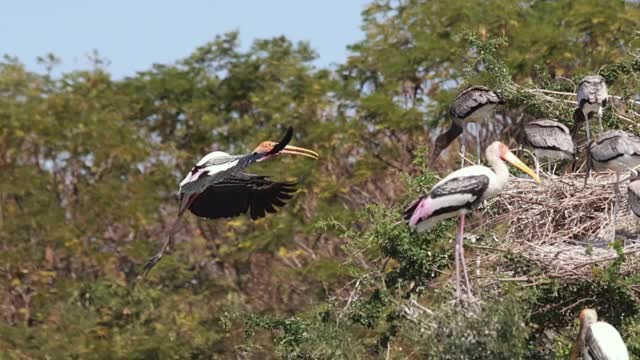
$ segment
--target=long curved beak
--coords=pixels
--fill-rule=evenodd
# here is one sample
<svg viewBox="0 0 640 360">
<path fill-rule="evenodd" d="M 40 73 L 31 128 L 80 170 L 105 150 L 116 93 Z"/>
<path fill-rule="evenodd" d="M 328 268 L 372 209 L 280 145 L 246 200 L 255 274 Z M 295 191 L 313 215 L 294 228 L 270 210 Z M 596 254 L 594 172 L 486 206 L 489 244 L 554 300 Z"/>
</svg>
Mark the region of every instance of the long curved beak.
<svg viewBox="0 0 640 360">
<path fill-rule="evenodd" d="M 525 164 L 511 152 L 508 152 L 505 157 L 505 160 L 523 172 L 527 174 L 533 178 L 537 183 L 541 183 L 539 176 L 530 168 Z"/>
<path fill-rule="evenodd" d="M 280 153 L 285 154 L 296 155 L 308 157 L 318 161 L 319 157 L 319 154 L 314 151 L 305 148 L 288 145 L 284 147 L 284 149 L 280 151 Z"/>
</svg>

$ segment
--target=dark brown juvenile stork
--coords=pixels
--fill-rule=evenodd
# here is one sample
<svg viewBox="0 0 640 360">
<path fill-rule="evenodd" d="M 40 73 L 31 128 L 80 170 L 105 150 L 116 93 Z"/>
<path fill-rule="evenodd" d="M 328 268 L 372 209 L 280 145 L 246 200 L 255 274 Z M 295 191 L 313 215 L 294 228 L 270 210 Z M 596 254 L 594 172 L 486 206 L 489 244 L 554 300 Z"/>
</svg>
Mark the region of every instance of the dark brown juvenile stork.
<svg viewBox="0 0 640 360">
<path fill-rule="evenodd" d="M 442 151 L 448 147 L 455 139 L 463 133 L 466 123 L 473 122 L 480 123 L 490 119 L 498 105 L 503 103 L 503 100 L 493 91 L 487 87 L 475 85 L 467 88 L 458 95 L 449 107 L 449 113 L 451 120 L 449 129 L 436 138 L 434 150 L 429 163 L 433 164 L 436 159 Z M 481 149 L 479 127 L 476 135 L 477 155 L 479 161 Z M 464 165 L 465 144 L 464 135 L 460 138 L 461 144 L 461 151 L 463 158 L 460 166 Z"/>
<path fill-rule="evenodd" d="M 534 160 L 536 173 L 539 175 L 540 164 L 539 159 L 545 159 L 550 160 L 549 164 L 564 159 L 574 159 L 576 148 L 573 141 L 572 135 L 567 127 L 563 124 L 556 121 L 545 119 L 539 119 L 527 123 L 524 127 L 524 144 L 532 149 L 535 156 Z"/>
<path fill-rule="evenodd" d="M 598 171 L 608 169 L 616 172 L 616 181 L 614 189 L 615 195 L 613 213 L 614 237 L 615 239 L 615 226 L 620 194 L 619 186 L 621 173 L 627 171 L 635 172 L 634 168 L 640 164 L 640 137 L 621 130 L 610 130 L 601 134 L 588 145 L 587 150 L 587 160 L 588 164 L 587 173 L 585 177 L 585 186 L 588 180 L 589 174 L 592 169 Z"/>
<path fill-rule="evenodd" d="M 578 103 L 578 107 L 574 113 L 574 119 L 578 122 L 586 122 L 587 145 L 591 142 L 590 127 L 589 123 L 593 116 L 598 116 L 601 131 L 603 130 L 602 117 L 603 108 L 606 107 L 608 99 L 608 91 L 606 83 L 603 77 L 599 75 L 591 75 L 583 78 L 579 83 L 576 98 Z"/>
<path fill-rule="evenodd" d="M 303 156 L 318 160 L 318 153 L 307 149 L 288 145 L 293 135 L 293 129 L 289 127 L 283 139 L 277 143 L 270 141 L 262 142 L 252 153 L 245 155 L 232 155 L 219 151 L 212 152 L 206 155 L 195 165 L 181 182 L 179 187 L 180 205 L 178 216 L 170 231 L 169 236 L 158 253 L 151 258 L 144 268 L 146 274 L 159 262 L 167 248 L 171 245 L 174 236 L 177 231 L 184 212 L 188 209 L 196 216 L 212 219 L 233 217 L 246 213 L 254 220 L 276 211 L 276 206 L 280 207 L 285 205 L 285 201 L 291 198 L 291 193 L 295 191 L 295 183 L 289 182 L 274 182 L 267 177 L 244 173 L 243 170 L 253 163 L 260 162 L 282 154 L 287 154 Z"/>
<path fill-rule="evenodd" d="M 513 154 L 505 144 L 495 141 L 486 150 L 486 158 L 492 168 L 477 165 L 465 167 L 453 172 L 440 181 L 431 189 L 430 193 L 412 202 L 404 211 L 404 219 L 408 222 L 409 226 L 419 232 L 426 231 L 442 220 L 456 216 L 460 216 L 459 229 L 456 236 L 455 251 L 456 285 L 456 295 L 460 296 L 460 263 L 463 269 L 467 295 L 471 298 L 471 290 L 464 258 L 463 243 L 465 216 L 484 201 L 500 193 L 508 182 L 509 170 L 504 160 L 531 176 L 536 182 L 540 182 L 539 177 L 528 167 Z"/>
</svg>

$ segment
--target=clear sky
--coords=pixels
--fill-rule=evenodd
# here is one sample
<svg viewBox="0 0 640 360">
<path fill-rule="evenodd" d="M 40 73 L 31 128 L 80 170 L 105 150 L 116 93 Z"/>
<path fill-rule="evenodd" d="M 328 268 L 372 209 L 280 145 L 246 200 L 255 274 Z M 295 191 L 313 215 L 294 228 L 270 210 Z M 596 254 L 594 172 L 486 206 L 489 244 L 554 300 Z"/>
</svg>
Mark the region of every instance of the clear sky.
<svg viewBox="0 0 640 360">
<path fill-rule="evenodd" d="M 36 64 L 36 57 L 52 53 L 64 60 L 60 71 L 87 68 L 89 63 L 85 56 L 95 49 L 112 63 L 107 69 L 117 78 L 133 74 L 137 71 L 147 69 L 154 63 L 171 63 L 190 54 L 196 47 L 212 39 L 215 35 L 234 30 L 240 30 L 243 47 L 249 46 L 254 38 L 264 38 L 283 35 L 294 41 L 307 40 L 319 54 L 318 66 L 326 66 L 344 61 L 347 54 L 346 46 L 363 38 L 360 13 L 370 0 L 188 0 L 179 1 L 157 0 L 107 0 L 103 1 L 79 0 L 22 0 L 3 2 L 0 14 L 0 53 L 16 56 L 31 70 L 44 70 Z"/>
</svg>

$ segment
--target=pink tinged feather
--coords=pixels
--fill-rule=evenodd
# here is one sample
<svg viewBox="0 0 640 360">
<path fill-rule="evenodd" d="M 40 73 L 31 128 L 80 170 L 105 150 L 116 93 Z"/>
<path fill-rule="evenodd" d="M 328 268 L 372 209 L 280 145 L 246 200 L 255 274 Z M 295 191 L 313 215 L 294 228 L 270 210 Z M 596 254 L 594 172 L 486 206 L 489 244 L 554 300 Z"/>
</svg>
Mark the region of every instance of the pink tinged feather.
<svg viewBox="0 0 640 360">
<path fill-rule="evenodd" d="M 431 208 L 432 198 L 428 197 L 420 201 L 420 202 L 414 211 L 410 219 L 409 224 L 411 227 L 415 227 L 419 222 L 427 218 L 431 215 L 433 211 Z"/>
<path fill-rule="evenodd" d="M 181 187 L 188 183 L 195 181 L 204 173 L 208 170 L 205 168 L 201 168 L 203 169 L 198 169 L 195 173 L 191 170 L 187 175 L 180 183 Z"/>
</svg>

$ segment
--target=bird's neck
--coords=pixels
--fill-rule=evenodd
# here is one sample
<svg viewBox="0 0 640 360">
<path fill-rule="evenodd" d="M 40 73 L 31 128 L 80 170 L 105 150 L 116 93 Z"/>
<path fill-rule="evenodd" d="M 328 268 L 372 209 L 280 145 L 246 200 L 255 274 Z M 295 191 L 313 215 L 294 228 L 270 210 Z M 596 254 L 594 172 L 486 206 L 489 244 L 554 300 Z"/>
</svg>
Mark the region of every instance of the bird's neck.
<svg viewBox="0 0 640 360">
<path fill-rule="evenodd" d="M 504 188 L 508 180 L 509 172 L 507 164 L 503 160 L 498 157 L 493 157 L 488 159 L 491 165 L 493 170 L 496 174 L 496 187 L 500 192 Z"/>
</svg>

